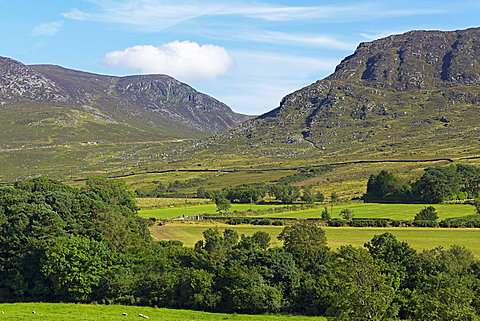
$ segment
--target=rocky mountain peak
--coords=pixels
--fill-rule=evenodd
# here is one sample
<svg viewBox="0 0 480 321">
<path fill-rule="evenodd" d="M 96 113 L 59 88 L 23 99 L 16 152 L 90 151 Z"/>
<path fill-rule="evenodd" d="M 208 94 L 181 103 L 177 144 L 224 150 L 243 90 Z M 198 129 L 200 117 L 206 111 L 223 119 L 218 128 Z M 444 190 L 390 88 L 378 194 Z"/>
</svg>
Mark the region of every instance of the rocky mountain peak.
<svg viewBox="0 0 480 321">
<path fill-rule="evenodd" d="M 398 90 L 419 89 L 428 87 L 473 85 L 480 81 L 480 28 L 469 29 L 450 32 L 436 31 L 412 31 L 404 34 L 391 36 L 371 42 L 361 43 L 357 48 L 354 54 L 344 59 L 337 67 L 334 74 L 327 78 L 331 80 L 351 80 L 364 81 L 366 85 L 383 88 L 390 87 Z"/>
</svg>

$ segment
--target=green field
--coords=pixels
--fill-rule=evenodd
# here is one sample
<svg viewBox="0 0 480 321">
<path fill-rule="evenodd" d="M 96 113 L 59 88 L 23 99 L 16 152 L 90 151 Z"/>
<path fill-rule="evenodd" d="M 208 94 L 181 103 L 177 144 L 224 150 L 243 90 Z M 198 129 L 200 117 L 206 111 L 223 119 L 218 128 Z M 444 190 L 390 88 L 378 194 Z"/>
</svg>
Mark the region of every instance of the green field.
<svg viewBox="0 0 480 321">
<path fill-rule="evenodd" d="M 401 241 L 405 241 L 418 251 L 434 248 L 440 246 L 448 248 L 452 245 L 458 245 L 467 247 L 474 254 L 477 259 L 480 259 L 480 229 L 471 229 L 467 228 L 463 229 L 427 228 L 363 228 L 341 227 L 324 227 L 326 234 L 329 246 L 334 249 L 342 245 L 351 244 L 355 246 L 362 246 L 374 236 L 388 231 L 395 235 Z M 261 230 L 271 234 L 271 246 L 280 246 L 281 242 L 277 238 L 278 234 L 282 231 L 283 227 L 271 226 L 235 225 L 220 224 L 214 225 L 206 223 L 192 224 L 172 223 L 168 223 L 164 226 L 155 226 L 151 228 L 152 236 L 158 240 L 179 240 L 183 242 L 185 246 L 192 247 L 199 240 L 203 239 L 203 231 L 211 227 L 215 226 L 222 231 L 226 228 L 234 229 L 241 235 L 251 236 L 257 231 Z"/>
<path fill-rule="evenodd" d="M 218 214 L 215 209 L 217 209 L 215 204 L 204 204 L 200 205 L 177 205 L 169 207 L 158 208 L 148 209 L 144 209 L 139 211 L 139 215 L 142 217 L 147 218 L 153 217 L 159 219 L 176 218 L 181 217 L 185 214 L 188 216 L 200 215 L 209 214 Z M 229 215 L 236 216 L 235 211 L 239 212 L 243 212 L 247 211 L 251 209 L 253 211 L 266 210 L 277 207 L 284 207 L 284 205 L 279 205 L 271 204 L 273 205 L 241 204 L 232 204 L 232 205 L 229 211 Z"/>
<path fill-rule="evenodd" d="M 276 207 L 285 207 L 285 205 L 262 205 L 252 204 L 252 216 L 259 217 L 298 218 L 298 219 L 313 218 L 319 218 L 325 205 L 330 212 L 333 208 L 333 217 L 338 218 L 341 210 L 348 208 L 354 211 L 355 217 L 360 218 L 385 218 L 403 220 L 413 220 L 414 216 L 427 205 L 421 204 L 388 204 L 366 203 L 357 203 L 353 204 L 338 205 L 331 207 L 330 204 L 320 205 L 316 208 L 307 210 L 283 212 L 284 213 L 259 214 L 253 213 L 256 211 L 267 210 Z M 147 218 L 153 217 L 158 219 L 177 218 L 185 214 L 189 216 L 209 214 L 216 214 L 216 204 L 204 204 L 202 205 L 193 205 L 168 207 L 139 210 L 139 216 Z M 474 214 L 476 209 L 471 205 L 454 204 L 435 204 L 434 206 L 437 210 L 440 219 L 459 217 Z M 235 216 L 235 211 L 240 212 L 244 212 L 250 210 L 250 204 L 232 204 L 230 211 L 230 216 Z"/>
<path fill-rule="evenodd" d="M 177 310 L 158 308 L 142 307 L 132 306 L 69 304 L 59 303 L 17 303 L 13 304 L 0 304 L 0 310 L 5 313 L 0 314 L 0 319 L 9 320 L 46 320 L 53 321 L 76 320 L 139 320 L 139 314 L 147 315 L 150 320 L 175 321 L 196 320 L 216 320 L 257 321 L 279 321 L 283 320 L 300 321 L 322 321 L 327 319 L 322 317 L 310 317 L 278 315 L 252 315 L 230 314 L 210 313 L 186 310 Z M 127 316 L 123 316 L 122 313 L 127 313 Z"/>
</svg>

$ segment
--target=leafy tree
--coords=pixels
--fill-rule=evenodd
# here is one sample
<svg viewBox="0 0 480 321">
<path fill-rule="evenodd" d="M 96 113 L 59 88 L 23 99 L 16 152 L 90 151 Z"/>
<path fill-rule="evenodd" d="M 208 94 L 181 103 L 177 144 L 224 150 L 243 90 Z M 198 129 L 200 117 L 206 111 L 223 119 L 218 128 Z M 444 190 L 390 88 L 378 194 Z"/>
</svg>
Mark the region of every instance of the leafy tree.
<svg viewBox="0 0 480 321">
<path fill-rule="evenodd" d="M 367 250 L 349 245 L 347 246 L 341 246 L 338 250 L 337 259 L 332 267 L 329 277 L 331 286 L 330 299 L 330 305 L 327 310 L 327 315 L 335 316 L 338 320 L 384 320 L 395 316 L 397 312 L 393 305 L 395 297 L 395 292 L 388 281 L 388 277 L 382 274 Z"/>
<path fill-rule="evenodd" d="M 313 223 L 307 221 L 303 221 L 290 226 L 286 226 L 279 235 L 278 239 L 284 242 L 283 247 L 287 252 L 291 253 L 300 265 L 305 266 L 309 265 L 316 256 L 318 252 L 323 252 L 327 250 L 327 239 L 324 230 Z"/>
<path fill-rule="evenodd" d="M 223 198 L 216 198 L 215 201 L 217 208 L 217 212 L 222 212 L 228 213 L 229 210 L 231 206 L 231 202 L 227 199 Z"/>
<path fill-rule="evenodd" d="M 436 207 L 430 206 L 426 207 L 424 207 L 420 212 L 415 215 L 414 219 L 415 221 L 422 220 L 429 220 L 434 221 L 438 219 L 438 215 L 435 208 Z"/>
<path fill-rule="evenodd" d="M 277 185 L 273 187 L 273 192 L 276 198 L 277 199 L 282 201 L 282 203 L 292 203 L 296 201 L 300 196 L 300 189 L 298 186 L 282 185 Z"/>
<path fill-rule="evenodd" d="M 468 277 L 462 276 L 451 276 L 444 273 L 440 273 L 435 275 L 430 275 L 422 282 L 414 296 L 414 299 L 416 303 L 414 317 L 419 320 L 439 320 L 443 321 L 456 320 L 480 320 L 473 304 L 476 294 L 474 290 L 475 286 L 474 280 Z"/>
<path fill-rule="evenodd" d="M 108 271 L 108 267 L 111 263 L 109 252 L 105 244 L 97 241 L 80 236 L 69 236 L 56 238 L 49 240 L 45 248 L 44 256 L 41 261 L 41 271 L 51 286 L 52 291 L 55 298 L 60 301 L 81 302 L 89 302 L 92 298 L 101 279 Z"/>
<path fill-rule="evenodd" d="M 339 197 L 337 193 L 333 191 L 330 196 L 330 199 L 331 203 L 335 204 L 339 202 Z"/>
<path fill-rule="evenodd" d="M 301 200 L 306 203 L 309 204 L 313 204 L 315 200 L 315 193 L 311 186 L 307 186 L 303 188 L 303 192 L 301 196 Z"/>
<path fill-rule="evenodd" d="M 206 198 L 207 196 L 206 191 L 204 187 L 199 187 L 197 190 L 196 194 L 197 198 Z"/>
<path fill-rule="evenodd" d="M 450 166 L 444 167 L 437 166 L 435 167 L 426 168 L 421 178 L 412 184 L 412 192 L 415 198 L 415 199 L 429 203 L 438 203 L 450 197 L 459 193 L 461 188 L 460 184 L 461 180 L 460 174 L 456 172 L 455 167 Z"/>
<path fill-rule="evenodd" d="M 325 201 L 325 197 L 323 193 L 319 192 L 318 191 L 315 195 L 315 201 L 319 202 L 323 202 Z"/>
<path fill-rule="evenodd" d="M 461 184 L 463 185 L 463 189 L 468 193 L 470 197 L 477 195 L 480 191 L 480 168 L 472 165 L 458 164 L 456 166 L 456 171 L 460 174 L 461 178 Z"/>
<path fill-rule="evenodd" d="M 344 219 L 350 221 L 353 219 L 354 215 L 354 211 L 350 209 L 342 209 L 340 213 L 340 216 Z"/>
<path fill-rule="evenodd" d="M 233 202 L 237 201 L 241 203 L 246 203 L 257 202 L 261 200 L 265 196 L 265 192 L 263 188 L 256 188 L 247 184 L 242 185 L 238 185 L 238 186 L 225 189 L 225 198 Z"/>
<path fill-rule="evenodd" d="M 252 235 L 252 239 L 253 243 L 257 245 L 259 249 L 263 250 L 267 250 L 270 245 L 271 238 L 269 234 L 267 232 L 261 231 L 257 231 Z"/>
<path fill-rule="evenodd" d="M 385 198 L 389 195 L 394 194 L 396 191 L 395 182 L 396 184 L 397 178 L 393 174 L 387 171 L 383 170 L 376 174 L 372 174 L 369 179 L 367 183 L 367 193 L 375 196 L 381 199 Z"/>
<path fill-rule="evenodd" d="M 331 215 L 327 208 L 328 207 L 324 207 L 324 208 L 321 213 L 321 216 L 322 220 L 327 221 L 331 219 Z"/>
</svg>

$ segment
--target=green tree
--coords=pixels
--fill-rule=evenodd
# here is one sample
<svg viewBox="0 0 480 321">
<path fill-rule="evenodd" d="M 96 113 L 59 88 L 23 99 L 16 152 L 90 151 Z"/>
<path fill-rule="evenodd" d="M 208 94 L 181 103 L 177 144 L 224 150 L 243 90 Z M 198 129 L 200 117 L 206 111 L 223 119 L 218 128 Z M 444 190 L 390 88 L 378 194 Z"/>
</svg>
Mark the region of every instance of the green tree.
<svg viewBox="0 0 480 321">
<path fill-rule="evenodd" d="M 434 221 L 438 219 L 438 215 L 435 208 L 436 207 L 430 206 L 426 207 L 424 207 L 420 212 L 415 215 L 414 219 L 415 221 L 420 220 L 427 220 Z"/>
<path fill-rule="evenodd" d="M 231 206 L 231 202 L 227 199 L 223 198 L 216 198 L 215 201 L 217 208 L 217 212 L 222 212 L 228 213 L 229 210 Z"/>
<path fill-rule="evenodd" d="M 325 201 L 325 197 L 323 193 L 319 192 L 318 191 L 315 195 L 315 201 L 319 202 L 323 202 Z"/>
<path fill-rule="evenodd" d="M 41 260 L 40 264 L 42 273 L 50 284 L 54 296 L 58 301 L 81 302 L 89 302 L 93 297 L 102 277 L 107 274 L 109 265 L 111 265 L 110 255 L 105 243 L 99 242 L 82 236 L 57 237 L 48 241 L 44 251 L 44 256 Z"/>
<path fill-rule="evenodd" d="M 263 188 L 256 188 L 248 184 L 244 184 L 233 187 L 225 189 L 225 198 L 233 202 L 237 201 L 241 203 L 251 203 L 251 202 L 255 203 L 261 200 L 265 196 L 265 192 Z"/>
<path fill-rule="evenodd" d="M 372 174 L 369 179 L 367 183 L 367 194 L 369 194 L 382 199 L 386 198 L 387 196 L 396 193 L 396 188 L 395 184 L 397 179 L 393 174 L 387 171 L 383 170 L 376 174 Z"/>
<path fill-rule="evenodd" d="M 206 191 L 204 187 L 199 187 L 197 190 L 196 194 L 197 198 L 204 198 L 208 197 L 206 195 Z"/>
<path fill-rule="evenodd" d="M 340 320 L 384 320 L 396 316 L 397 312 L 393 305 L 395 297 L 395 291 L 388 282 L 388 277 L 382 274 L 367 250 L 349 245 L 340 247 L 337 252 L 337 259 L 331 268 L 329 276 L 329 282 L 331 287 L 329 292 L 330 300 L 330 305 L 327 310 L 326 314 L 335 317 Z"/>
<path fill-rule="evenodd" d="M 328 250 L 327 245 L 327 239 L 325 235 L 325 231 L 311 222 L 305 221 L 293 225 L 284 227 L 284 228 L 277 238 L 283 242 L 283 248 L 288 252 L 292 254 L 297 261 L 303 266 L 309 265 L 319 252 L 324 252 Z"/>
<path fill-rule="evenodd" d="M 333 191 L 330 196 L 330 200 L 332 204 L 335 204 L 339 202 L 339 197 L 337 193 Z"/>
<path fill-rule="evenodd" d="M 282 203 L 292 203 L 296 201 L 300 196 L 300 189 L 298 186 L 282 185 L 277 185 L 273 187 L 273 192 L 276 198 L 277 199 L 282 201 Z"/>
<path fill-rule="evenodd" d="M 324 208 L 321 213 L 321 216 L 322 220 L 327 221 L 331 219 L 331 215 L 327 208 L 328 207 L 324 207 Z"/>
<path fill-rule="evenodd" d="M 350 209 L 342 209 L 340 213 L 340 216 L 344 219 L 350 221 L 353 219 L 354 215 L 354 211 Z"/>
<path fill-rule="evenodd" d="M 412 193 L 415 199 L 429 203 L 439 203 L 459 193 L 461 189 L 461 177 L 454 167 L 450 166 L 444 167 L 436 166 L 438 167 L 430 167 L 425 169 L 421 178 L 412 184 Z"/>
<path fill-rule="evenodd" d="M 300 198 L 302 199 L 300 200 L 308 204 L 313 204 L 315 200 L 315 193 L 312 187 L 311 186 L 307 186 L 303 188 L 302 194 Z"/>
</svg>

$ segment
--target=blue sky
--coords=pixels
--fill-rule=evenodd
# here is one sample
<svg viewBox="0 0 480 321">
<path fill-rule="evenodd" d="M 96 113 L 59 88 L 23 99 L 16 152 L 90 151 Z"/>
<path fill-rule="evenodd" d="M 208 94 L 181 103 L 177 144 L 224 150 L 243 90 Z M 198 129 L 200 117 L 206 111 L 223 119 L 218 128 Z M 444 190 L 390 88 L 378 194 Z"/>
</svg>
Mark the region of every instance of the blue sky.
<svg viewBox="0 0 480 321">
<path fill-rule="evenodd" d="M 118 76 L 137 74 L 162 73 L 168 74 L 226 103 L 237 112 L 255 115 L 263 113 L 277 107 L 283 96 L 329 75 L 343 58 L 353 53 L 359 43 L 412 30 L 456 30 L 480 26 L 480 0 L 449 1 L 439 0 L 370 1 L 256 0 L 251 1 L 199 0 L 16 0 L 1 2 L 0 7 L 0 56 L 9 57 L 26 64 L 51 64 L 94 73 Z"/>
</svg>

